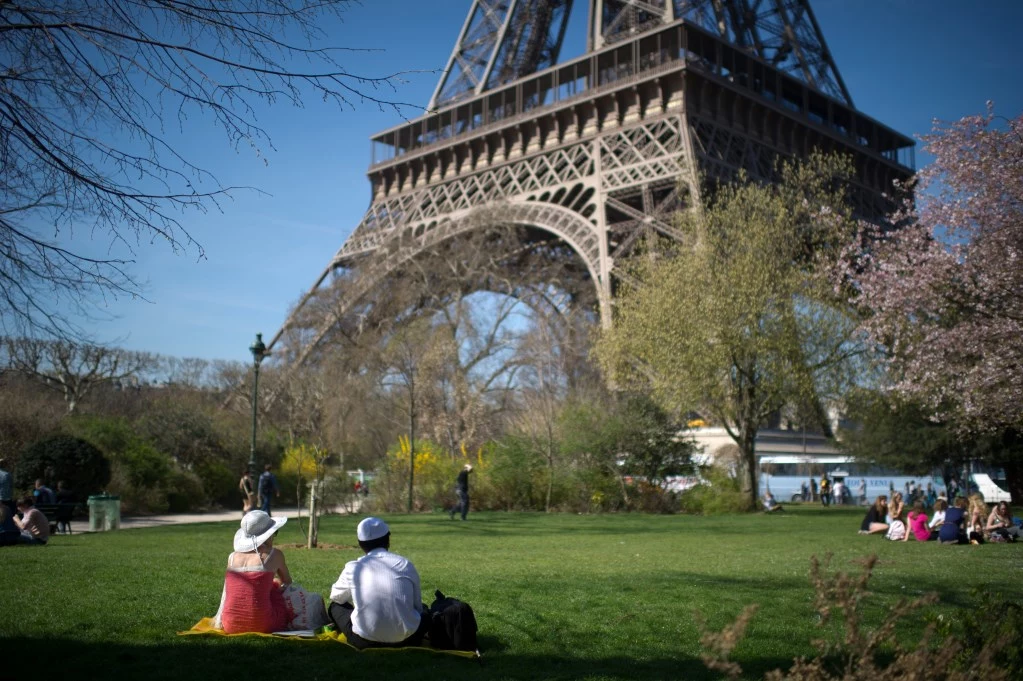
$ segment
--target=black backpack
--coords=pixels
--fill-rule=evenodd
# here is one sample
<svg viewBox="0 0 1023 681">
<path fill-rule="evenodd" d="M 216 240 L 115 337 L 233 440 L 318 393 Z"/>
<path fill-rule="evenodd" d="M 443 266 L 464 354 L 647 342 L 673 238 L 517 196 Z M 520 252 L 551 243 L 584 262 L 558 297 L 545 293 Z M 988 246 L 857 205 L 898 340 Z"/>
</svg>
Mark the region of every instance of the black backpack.
<svg viewBox="0 0 1023 681">
<path fill-rule="evenodd" d="M 435 593 L 436 598 L 429 609 L 432 618 L 429 631 L 429 639 L 431 647 L 444 650 L 477 651 L 477 622 L 471 606 L 461 600 L 446 596 L 438 589 Z"/>
</svg>

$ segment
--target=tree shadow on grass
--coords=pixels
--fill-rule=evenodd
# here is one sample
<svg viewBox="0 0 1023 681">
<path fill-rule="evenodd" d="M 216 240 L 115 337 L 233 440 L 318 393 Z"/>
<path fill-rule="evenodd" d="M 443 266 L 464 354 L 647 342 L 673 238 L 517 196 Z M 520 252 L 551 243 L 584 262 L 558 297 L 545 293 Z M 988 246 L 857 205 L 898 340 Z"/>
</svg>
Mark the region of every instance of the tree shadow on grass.
<svg viewBox="0 0 1023 681">
<path fill-rule="evenodd" d="M 287 641 L 262 638 L 238 639 L 169 636 L 163 645 L 15 637 L 0 638 L 0 656 L 7 661 L 0 670 L 0 681 L 16 681 L 37 677 L 42 668 L 83 681 L 144 678 L 148 681 L 187 681 L 191 679 L 228 679 L 252 675 L 272 679 L 355 679 L 401 681 L 516 679 L 584 679 L 652 681 L 683 679 L 690 681 L 708 681 L 719 678 L 695 658 L 689 656 L 646 658 L 641 651 L 628 651 L 602 658 L 576 658 L 570 650 L 560 654 L 512 654 L 496 640 L 483 637 L 483 658 L 476 660 L 448 656 L 427 650 L 372 650 L 360 652 L 330 641 Z M 739 659 L 749 678 L 758 678 L 769 670 L 790 665 L 790 660 L 771 658 Z"/>
</svg>

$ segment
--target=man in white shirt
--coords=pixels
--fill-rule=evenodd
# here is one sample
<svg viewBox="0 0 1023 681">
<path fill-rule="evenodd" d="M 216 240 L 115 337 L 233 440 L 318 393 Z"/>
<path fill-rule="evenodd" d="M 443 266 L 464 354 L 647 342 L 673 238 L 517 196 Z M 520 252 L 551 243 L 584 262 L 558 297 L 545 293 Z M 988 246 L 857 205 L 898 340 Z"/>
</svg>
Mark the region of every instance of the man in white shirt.
<svg viewBox="0 0 1023 681">
<path fill-rule="evenodd" d="M 845 486 L 842 480 L 840 479 L 834 482 L 833 489 L 833 503 L 837 505 L 844 505 Z"/>
<path fill-rule="evenodd" d="M 367 517 L 360 522 L 357 529 L 357 539 L 365 555 L 346 564 L 339 578 L 331 589 L 328 614 L 340 633 L 344 633 L 348 642 L 357 648 L 413 646 L 419 645 L 429 628 L 430 616 L 422 601 L 419 575 L 414 566 L 408 559 L 389 551 L 390 531 L 386 523 L 379 518 Z"/>
</svg>

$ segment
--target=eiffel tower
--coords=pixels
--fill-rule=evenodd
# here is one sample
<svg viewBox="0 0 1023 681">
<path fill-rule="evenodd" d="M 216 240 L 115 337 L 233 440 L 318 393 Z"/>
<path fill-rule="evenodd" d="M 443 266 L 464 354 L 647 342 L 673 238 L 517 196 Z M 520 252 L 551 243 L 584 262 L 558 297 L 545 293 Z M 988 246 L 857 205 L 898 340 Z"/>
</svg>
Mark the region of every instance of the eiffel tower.
<svg viewBox="0 0 1023 681">
<path fill-rule="evenodd" d="M 616 264 L 649 231 L 677 238 L 670 214 L 699 200 L 708 180 L 732 178 L 742 168 L 752 177 L 769 180 L 778 157 L 801 157 L 816 149 L 850 154 L 857 169 L 853 200 L 861 217 L 877 218 L 889 208 L 884 193 L 913 173 L 913 141 L 856 110 L 807 0 L 589 0 L 587 53 L 566 62 L 557 61 L 573 0 L 474 0 L 425 115 L 374 135 L 369 176 L 373 196 L 367 213 L 272 339 L 271 348 L 290 332 L 288 356 L 301 363 L 367 295 L 423 252 L 468 231 L 480 229 L 482 211 L 506 224 L 526 226 L 562 240 L 580 260 L 595 290 L 602 322 L 609 323 Z M 337 286 L 340 305 L 310 326 L 307 320 L 317 294 Z"/>
</svg>

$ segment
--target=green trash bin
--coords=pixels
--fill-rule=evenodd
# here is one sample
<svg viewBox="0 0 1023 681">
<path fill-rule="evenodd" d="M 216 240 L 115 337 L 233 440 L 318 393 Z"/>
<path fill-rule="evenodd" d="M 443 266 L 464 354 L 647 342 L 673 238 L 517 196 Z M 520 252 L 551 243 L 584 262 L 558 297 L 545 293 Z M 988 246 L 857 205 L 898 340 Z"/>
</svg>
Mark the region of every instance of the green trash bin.
<svg viewBox="0 0 1023 681">
<path fill-rule="evenodd" d="M 88 497 L 89 517 L 89 532 L 95 532 L 119 529 L 120 523 L 120 500 L 118 495 L 93 495 Z"/>
</svg>

